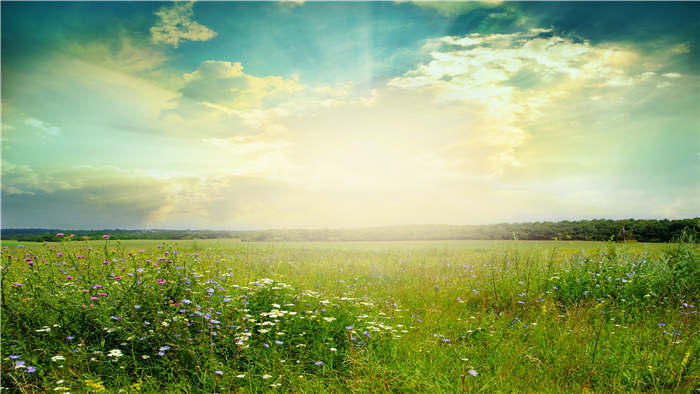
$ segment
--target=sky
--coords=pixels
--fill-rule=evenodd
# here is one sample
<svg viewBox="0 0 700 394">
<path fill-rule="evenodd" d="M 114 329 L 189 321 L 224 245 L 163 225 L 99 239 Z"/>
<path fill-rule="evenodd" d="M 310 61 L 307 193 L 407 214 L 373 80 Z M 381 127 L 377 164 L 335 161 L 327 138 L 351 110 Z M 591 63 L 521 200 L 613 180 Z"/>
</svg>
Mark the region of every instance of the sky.
<svg viewBox="0 0 700 394">
<path fill-rule="evenodd" d="M 700 3 L 485 2 L 481 3 L 409 2 L 338 3 L 306 2 L 1 2 L 2 15 L 2 227 L 230 229 L 353 227 L 411 224 L 476 224 L 604 218 L 684 218 L 700 216 L 700 81 Z"/>
</svg>

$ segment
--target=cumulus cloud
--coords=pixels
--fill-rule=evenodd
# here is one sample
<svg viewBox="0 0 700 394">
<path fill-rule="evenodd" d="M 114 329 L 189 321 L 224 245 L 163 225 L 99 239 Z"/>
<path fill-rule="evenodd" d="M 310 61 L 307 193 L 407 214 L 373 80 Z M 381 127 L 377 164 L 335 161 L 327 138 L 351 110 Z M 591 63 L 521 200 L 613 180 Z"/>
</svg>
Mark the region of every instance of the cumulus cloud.
<svg viewBox="0 0 700 394">
<path fill-rule="evenodd" d="M 613 45 L 595 45 L 557 36 L 548 29 L 532 29 L 528 31 L 510 34 L 470 34 L 462 36 L 447 36 L 430 40 L 425 47 L 431 51 L 429 61 L 389 81 L 387 85 L 407 91 L 420 91 L 429 93 L 434 103 L 460 103 L 473 106 L 481 106 L 491 119 L 492 128 L 480 138 L 502 148 L 489 159 L 500 165 L 499 173 L 505 168 L 522 165 L 516 151 L 529 139 L 530 133 L 523 125 L 537 120 L 545 115 L 548 105 L 564 98 L 578 95 L 582 92 L 600 92 L 612 89 L 622 89 L 659 78 L 656 73 L 638 69 L 640 54 L 629 48 Z"/>
<path fill-rule="evenodd" d="M 177 48 L 181 42 L 188 41 L 207 41 L 215 37 L 217 33 L 209 28 L 200 24 L 192 19 L 194 14 L 193 7 L 195 2 L 177 2 L 170 6 L 162 6 L 155 14 L 159 20 L 150 30 L 153 42 L 167 44 Z"/>
<path fill-rule="evenodd" d="M 286 100 L 286 96 L 305 88 L 298 80 L 298 77 L 286 78 L 279 76 L 269 76 L 259 77 L 247 74 L 243 70 L 243 65 L 239 62 L 233 62 L 209 60 L 202 63 L 195 71 L 184 75 L 184 87 L 179 91 L 180 95 L 178 102 L 181 110 L 185 106 L 192 104 L 226 112 L 237 111 L 248 111 L 276 104 L 278 100 Z"/>
<path fill-rule="evenodd" d="M 477 100 L 491 104 L 494 113 L 506 117 L 517 115 L 541 104 L 551 92 L 575 83 L 585 82 L 599 86 L 626 85 L 632 80 L 626 71 L 626 66 L 631 64 L 639 57 L 635 52 L 619 47 L 597 47 L 585 42 L 578 42 L 553 35 L 549 29 L 532 29 L 523 33 L 482 35 L 477 33 L 461 36 L 446 36 L 427 42 L 426 47 L 438 48 L 431 52 L 431 60 L 402 76 L 389 81 L 389 85 L 402 88 L 423 88 L 433 90 L 438 98 L 450 101 Z"/>
<path fill-rule="evenodd" d="M 160 66 L 163 54 L 126 41 L 119 47 L 85 47 L 95 62 L 60 55 L 8 83 L 14 98 L 32 110 L 12 117 L 17 132 L 5 134 L 12 144 L 23 143 L 32 155 L 14 155 L 3 140 L 3 152 L 14 161 L 42 157 L 43 168 L 3 163 L 3 219 L 6 225 L 38 226 L 211 227 L 355 226 L 409 223 L 472 223 L 581 216 L 657 214 L 653 207 L 670 206 L 677 216 L 687 213 L 693 190 L 651 187 L 643 181 L 622 185 L 615 183 L 637 170 L 646 177 L 666 162 L 658 157 L 658 141 L 676 138 L 671 158 L 679 160 L 679 148 L 697 146 L 667 131 L 680 135 L 691 121 L 665 122 L 672 117 L 660 116 L 655 124 L 642 116 L 653 104 L 666 103 L 671 109 L 687 102 L 667 101 L 693 87 L 679 79 L 663 58 L 651 59 L 627 46 L 576 41 L 543 29 L 511 34 L 473 34 L 430 39 L 423 49 L 429 60 L 400 76 L 368 88 L 347 83 L 307 86 L 293 76 L 251 75 L 241 62 L 207 60 L 190 72 L 179 76 L 180 88 L 163 89 L 135 75 Z M 52 149 L 39 150 L 40 135 L 49 134 L 56 126 L 35 118 L 24 119 L 28 112 L 62 126 L 66 138 L 51 140 Z M 642 171 L 635 167 L 639 156 L 651 164 Z M 601 175 L 582 179 L 581 173 L 611 175 L 603 185 Z M 631 147 L 649 149 L 631 157 Z M 66 102 L 78 111 L 66 111 Z M 679 177 L 678 184 L 694 178 Z M 30 127 L 43 133 L 27 133 Z M 695 106 L 685 114 L 696 114 Z"/>
</svg>

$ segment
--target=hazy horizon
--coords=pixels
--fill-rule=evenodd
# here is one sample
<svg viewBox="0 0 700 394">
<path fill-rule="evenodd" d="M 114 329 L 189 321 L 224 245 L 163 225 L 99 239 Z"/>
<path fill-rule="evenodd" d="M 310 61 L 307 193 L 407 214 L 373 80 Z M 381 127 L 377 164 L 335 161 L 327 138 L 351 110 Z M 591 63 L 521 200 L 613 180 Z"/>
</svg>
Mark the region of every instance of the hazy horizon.
<svg viewBox="0 0 700 394">
<path fill-rule="evenodd" d="M 674 219 L 700 217 L 700 154 L 698 70 L 698 3 L 430 3 L 200 2 L 58 3 L 2 3 L 2 228 L 238 230 L 352 228 L 431 224 L 468 225 L 605 218 Z"/>
<path fill-rule="evenodd" d="M 700 217 L 688 217 L 675 219 L 665 218 L 587 218 L 571 220 L 569 219 L 547 220 L 537 220 L 525 222 L 499 222 L 467 224 L 427 223 L 413 223 L 393 225 L 379 225 L 344 227 L 283 227 L 237 228 L 175 227 L 96 227 L 91 228 L 67 227 L 2 227 L 1 230 L 9 230 L 13 231 L 22 230 L 54 230 L 77 231 L 108 231 L 112 230 L 135 231 L 198 231 L 245 232 L 298 230 L 305 231 L 328 230 L 351 230 L 374 229 L 401 227 L 421 227 L 442 226 L 465 227 L 471 226 L 478 227 L 483 226 L 506 225 L 518 225 L 534 223 L 555 223 L 587 221 L 608 220 L 614 221 L 631 220 L 639 221 L 642 220 L 687 220 L 700 219 Z"/>
</svg>

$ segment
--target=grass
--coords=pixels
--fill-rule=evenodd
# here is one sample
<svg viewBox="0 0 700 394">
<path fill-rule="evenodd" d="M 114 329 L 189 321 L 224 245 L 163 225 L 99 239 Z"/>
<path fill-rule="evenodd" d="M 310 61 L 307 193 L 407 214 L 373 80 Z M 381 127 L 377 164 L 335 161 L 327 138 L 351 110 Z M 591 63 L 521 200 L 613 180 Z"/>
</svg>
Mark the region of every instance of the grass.
<svg viewBox="0 0 700 394">
<path fill-rule="evenodd" d="M 156 241 L 74 241 L 50 244 L 3 242 L 2 285 L 2 386 L 18 392 L 70 391 L 75 392 L 232 392 L 292 391 L 297 392 L 477 392 L 484 391 L 605 392 L 640 391 L 689 392 L 698 388 L 698 248 L 688 240 L 678 244 L 613 244 L 586 242 L 455 241 L 327 243 L 245 243 L 222 240 L 160 242 Z"/>
</svg>

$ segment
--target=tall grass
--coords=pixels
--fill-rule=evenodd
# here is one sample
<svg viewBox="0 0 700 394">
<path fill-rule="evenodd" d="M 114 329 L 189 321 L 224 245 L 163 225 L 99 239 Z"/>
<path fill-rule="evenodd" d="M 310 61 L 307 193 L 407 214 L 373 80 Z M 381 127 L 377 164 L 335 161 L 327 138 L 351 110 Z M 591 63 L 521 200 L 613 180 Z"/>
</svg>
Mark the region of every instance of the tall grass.
<svg viewBox="0 0 700 394">
<path fill-rule="evenodd" d="M 686 237 L 671 245 L 631 245 L 545 242 L 469 243 L 264 244 L 213 242 L 165 243 L 65 241 L 61 243 L 5 246 L 2 255 L 2 386 L 19 392 L 70 391 L 116 391 L 259 392 L 276 390 L 305 392 L 616 391 L 691 391 L 698 386 L 698 248 Z"/>
</svg>

